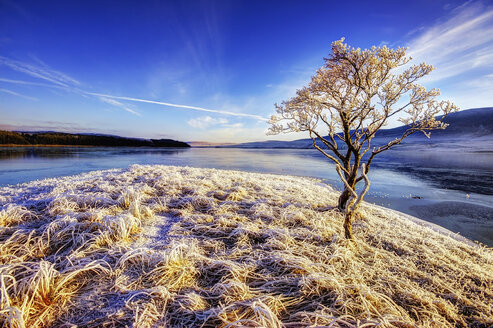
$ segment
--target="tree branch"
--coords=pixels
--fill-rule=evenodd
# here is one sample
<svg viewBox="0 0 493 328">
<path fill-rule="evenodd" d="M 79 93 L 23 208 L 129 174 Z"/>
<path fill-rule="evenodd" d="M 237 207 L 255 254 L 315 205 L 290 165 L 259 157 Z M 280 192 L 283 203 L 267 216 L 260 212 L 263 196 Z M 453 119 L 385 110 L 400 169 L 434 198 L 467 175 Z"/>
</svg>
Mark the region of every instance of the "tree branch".
<svg viewBox="0 0 493 328">
<path fill-rule="evenodd" d="M 337 165 L 335 166 L 341 166 L 340 162 L 334 157 L 327 153 L 321 148 L 316 144 L 316 138 L 312 136 L 312 132 L 310 129 L 310 136 L 312 140 L 314 148 L 315 148 L 319 151 L 325 156 L 331 160 Z M 349 172 L 344 169 L 345 172 L 349 174 Z"/>
</svg>

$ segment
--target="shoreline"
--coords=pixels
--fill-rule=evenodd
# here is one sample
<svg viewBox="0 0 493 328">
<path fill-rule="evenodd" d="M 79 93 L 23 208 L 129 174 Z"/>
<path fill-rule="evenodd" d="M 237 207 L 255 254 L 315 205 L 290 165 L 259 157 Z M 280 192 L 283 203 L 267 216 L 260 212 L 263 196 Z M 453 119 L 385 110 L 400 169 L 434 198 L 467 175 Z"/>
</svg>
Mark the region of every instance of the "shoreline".
<svg viewBox="0 0 493 328">
<path fill-rule="evenodd" d="M 374 207 L 387 212 L 392 213 L 399 217 L 402 217 L 408 220 L 417 224 L 417 225 L 426 227 L 431 229 L 439 233 L 454 239 L 458 241 L 463 242 L 471 246 L 479 247 L 481 246 L 479 243 L 467 238 L 444 227 L 440 225 L 434 223 L 411 215 L 400 211 L 378 205 L 369 203 L 365 203 L 365 205 Z"/>
<path fill-rule="evenodd" d="M 480 201 L 473 201 L 465 202 L 455 199 L 451 200 L 447 199 L 440 200 L 436 199 L 405 199 L 393 198 L 385 202 L 393 207 L 383 206 L 379 204 L 372 204 L 376 199 L 369 198 L 368 203 L 388 210 L 398 212 L 419 224 L 425 225 L 437 230 L 441 230 L 445 233 L 460 239 L 464 238 L 470 242 L 479 245 L 484 245 L 488 247 L 493 247 L 493 207 Z"/>
</svg>

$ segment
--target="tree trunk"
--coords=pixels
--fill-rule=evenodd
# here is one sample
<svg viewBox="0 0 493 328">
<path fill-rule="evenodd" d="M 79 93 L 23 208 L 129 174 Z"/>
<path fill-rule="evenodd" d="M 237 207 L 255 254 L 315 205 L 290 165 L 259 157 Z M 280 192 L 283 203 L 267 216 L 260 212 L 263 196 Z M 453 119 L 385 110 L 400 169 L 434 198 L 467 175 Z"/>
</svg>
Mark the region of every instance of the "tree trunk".
<svg viewBox="0 0 493 328">
<path fill-rule="evenodd" d="M 351 192 L 347 189 L 345 188 L 343 192 L 341 194 L 338 200 L 338 210 L 344 212 L 348 201 L 351 195 Z"/>
<path fill-rule="evenodd" d="M 352 219 L 353 213 L 351 212 L 347 212 L 345 216 L 344 224 L 343 225 L 346 239 L 353 239 L 352 224 Z"/>
</svg>

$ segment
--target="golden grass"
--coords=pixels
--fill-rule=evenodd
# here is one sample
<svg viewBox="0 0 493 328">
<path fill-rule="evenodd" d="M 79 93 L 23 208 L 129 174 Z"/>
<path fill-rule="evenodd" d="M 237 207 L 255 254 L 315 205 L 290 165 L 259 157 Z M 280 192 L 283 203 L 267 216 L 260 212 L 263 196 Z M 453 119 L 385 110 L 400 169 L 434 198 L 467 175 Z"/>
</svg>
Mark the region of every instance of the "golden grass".
<svg viewBox="0 0 493 328">
<path fill-rule="evenodd" d="M 391 212 L 364 204 L 354 225 L 355 242 L 349 242 L 342 237 L 342 214 L 330 208 L 336 204 L 337 192 L 313 179 L 194 168 L 136 165 L 127 170 L 100 171 L 72 177 L 44 180 L 0 189 L 0 327 L 98 326 L 174 327 L 493 327 L 493 255 L 491 249 L 471 246 L 408 221 Z"/>
</svg>

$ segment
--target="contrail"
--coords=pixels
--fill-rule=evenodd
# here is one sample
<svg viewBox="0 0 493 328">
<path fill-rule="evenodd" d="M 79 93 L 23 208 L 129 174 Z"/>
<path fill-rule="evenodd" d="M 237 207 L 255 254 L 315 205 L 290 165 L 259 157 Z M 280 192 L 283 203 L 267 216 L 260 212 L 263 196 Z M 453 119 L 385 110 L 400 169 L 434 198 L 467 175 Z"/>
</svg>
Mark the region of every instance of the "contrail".
<svg viewBox="0 0 493 328">
<path fill-rule="evenodd" d="M 205 108 L 193 106 L 183 105 L 163 102 L 143 99 L 127 97 L 102 94 L 89 92 L 86 92 L 87 94 L 95 96 L 124 100 L 138 102 L 155 104 L 164 106 L 189 109 L 200 111 L 215 113 L 234 116 L 256 118 L 254 119 L 265 121 L 269 120 L 258 115 L 239 113 L 232 112 Z"/>
<path fill-rule="evenodd" d="M 66 87 L 70 85 L 80 85 L 80 82 L 61 72 L 52 69 L 42 62 L 41 63 L 42 67 L 36 66 L 26 63 L 11 59 L 6 57 L 0 56 L 0 63 L 7 66 L 16 71 L 24 73 L 36 78 L 44 80 L 60 86 Z"/>
<path fill-rule="evenodd" d="M 104 97 L 99 97 L 100 100 L 104 102 L 121 108 L 135 115 L 140 116 L 141 116 L 141 114 L 135 111 L 124 104 L 118 101 Z"/>
<path fill-rule="evenodd" d="M 21 94 L 18 93 L 11 90 L 0 88 L 0 92 L 2 92 L 10 94 L 16 96 L 28 99 L 37 101 L 39 99 L 32 97 Z"/>
<path fill-rule="evenodd" d="M 0 82 L 3 82 L 15 84 L 27 85 L 40 86 L 52 88 L 65 89 L 65 87 L 63 87 L 56 85 L 44 83 L 34 82 L 18 80 L 7 79 L 5 78 L 0 78 Z"/>
<path fill-rule="evenodd" d="M 77 88 L 73 89 L 73 87 L 71 90 L 80 94 L 84 96 L 84 94 L 98 97 L 99 99 L 108 103 L 110 102 L 101 99 L 101 97 L 107 98 L 124 100 L 136 102 L 155 104 L 163 106 L 188 109 L 199 111 L 228 115 L 240 117 L 244 117 L 253 118 L 262 121 L 268 121 L 268 119 L 258 115 L 226 111 L 213 109 L 209 109 L 200 107 L 169 103 L 165 102 L 149 100 L 137 98 L 110 95 L 104 94 L 85 91 Z M 68 87 L 64 87 L 57 85 L 35 82 L 16 80 L 8 79 L 0 77 L 0 82 L 4 82 L 8 83 L 40 86 L 45 87 L 61 89 L 71 89 Z M 125 107 L 124 109 L 133 113 L 139 115 L 139 114 Z M 118 106 L 123 108 L 121 102 Z M 110 103 L 113 105 L 117 105 L 114 103 Z"/>
</svg>

